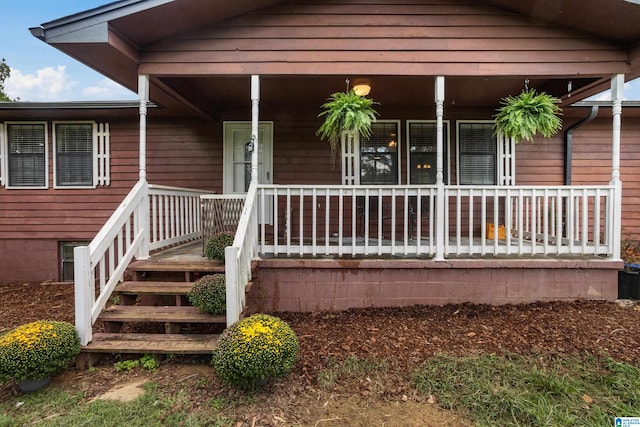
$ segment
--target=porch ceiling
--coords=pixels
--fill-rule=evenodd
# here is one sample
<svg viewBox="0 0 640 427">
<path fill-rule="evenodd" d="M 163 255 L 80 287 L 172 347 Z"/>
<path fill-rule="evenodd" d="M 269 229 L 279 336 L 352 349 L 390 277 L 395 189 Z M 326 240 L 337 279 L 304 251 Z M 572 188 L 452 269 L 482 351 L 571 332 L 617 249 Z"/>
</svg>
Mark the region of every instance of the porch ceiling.
<svg viewBox="0 0 640 427">
<path fill-rule="evenodd" d="M 383 106 L 394 106 L 404 108 L 423 108 L 434 104 L 434 78 L 429 76 L 419 77 L 387 76 L 331 76 L 309 77 L 283 76 L 262 76 L 261 81 L 261 105 L 267 107 L 290 106 L 303 109 L 307 107 L 318 109 L 331 93 L 345 90 L 347 77 L 352 87 L 357 82 L 363 80 L 373 87 L 369 96 Z M 165 85 L 182 90 L 182 95 L 190 99 L 200 98 L 203 110 L 208 109 L 211 116 L 216 116 L 215 111 L 224 108 L 245 107 L 249 105 L 250 93 L 250 78 L 245 76 L 231 77 L 196 77 L 164 78 L 158 79 Z M 523 90 L 526 76 L 520 77 L 446 77 L 446 106 L 469 107 L 496 107 L 502 98 L 508 95 L 516 95 Z M 549 93 L 559 98 L 566 97 L 569 80 L 571 80 L 573 95 L 597 80 L 592 78 L 582 79 L 530 79 L 528 87 Z"/>
</svg>

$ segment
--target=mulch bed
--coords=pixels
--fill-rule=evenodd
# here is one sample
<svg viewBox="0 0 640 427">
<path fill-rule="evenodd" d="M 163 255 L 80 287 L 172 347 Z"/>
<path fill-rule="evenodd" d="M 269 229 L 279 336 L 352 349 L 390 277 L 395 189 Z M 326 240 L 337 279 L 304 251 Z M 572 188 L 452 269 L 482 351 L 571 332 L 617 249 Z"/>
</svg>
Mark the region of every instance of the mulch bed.
<svg viewBox="0 0 640 427">
<path fill-rule="evenodd" d="M 623 307 L 613 302 L 576 301 L 572 302 L 543 302 L 521 305 L 496 306 L 464 304 L 459 305 L 356 309 L 333 313 L 278 313 L 280 317 L 287 321 L 298 335 L 301 345 L 299 362 L 291 376 L 270 387 L 268 398 L 269 405 L 277 404 L 284 415 L 299 421 L 306 419 L 295 411 L 300 409 L 300 400 L 307 396 L 309 406 L 327 391 L 334 395 L 356 396 L 360 399 L 406 400 L 411 391 L 409 378 L 412 371 L 432 355 L 441 354 L 465 355 L 481 353 L 502 354 L 506 353 L 566 355 L 584 353 L 599 355 L 607 354 L 617 360 L 640 366 L 640 306 Z M 13 283 L 0 285 L 0 297 L 3 301 L 0 313 L 0 332 L 21 324 L 45 318 L 73 322 L 73 288 L 71 284 L 48 283 Z M 389 367 L 385 379 L 374 387 L 367 381 L 342 381 L 331 390 L 322 390 L 318 382 L 318 375 L 327 368 L 330 361 L 341 361 L 350 356 L 386 361 Z M 90 373 L 76 372 L 67 375 L 84 384 L 83 391 L 89 398 L 123 379 L 109 364 L 106 369 L 94 372 L 91 380 L 82 382 Z M 179 376 L 186 377 L 180 361 L 164 363 L 153 378 L 168 389 L 185 386 Z M 249 425 L 257 419 L 264 423 L 255 425 L 280 425 L 273 421 L 273 410 L 262 407 L 258 398 L 254 412 L 240 416 Z M 194 409 L 225 391 L 220 385 L 193 389 Z M 0 401 L 13 393 L 6 385 L 0 388 Z M 184 363 L 207 362 L 207 359 L 190 360 Z"/>
</svg>

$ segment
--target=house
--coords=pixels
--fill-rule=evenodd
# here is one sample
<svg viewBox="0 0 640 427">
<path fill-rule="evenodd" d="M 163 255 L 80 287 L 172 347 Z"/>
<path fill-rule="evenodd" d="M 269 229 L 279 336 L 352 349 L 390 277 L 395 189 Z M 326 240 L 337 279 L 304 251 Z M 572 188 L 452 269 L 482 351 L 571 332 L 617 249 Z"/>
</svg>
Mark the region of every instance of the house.
<svg viewBox="0 0 640 427">
<path fill-rule="evenodd" d="M 623 108 L 623 81 L 640 76 L 640 4 L 623 0 L 567 0 L 561 3 L 546 1 L 462 0 L 379 1 L 261 0 L 226 2 L 214 0 L 122 0 L 31 28 L 32 35 L 140 94 L 140 103 L 0 104 L 1 147 L 0 195 L 0 277 L 1 281 L 68 279 L 67 265 L 75 263 L 76 287 L 87 289 L 100 282 L 101 296 L 75 296 L 91 307 L 77 317 L 95 317 L 132 258 L 146 259 L 153 250 L 198 238 L 202 233 L 201 196 L 243 200 L 244 207 L 233 246 L 227 249 L 228 318 L 237 319 L 244 303 L 244 285 L 250 280 L 252 260 L 258 259 L 259 290 L 253 298 L 265 310 L 315 310 L 377 305 L 461 302 L 507 303 L 551 299 L 616 299 L 621 239 L 638 237 L 639 158 L 635 145 L 640 135 L 639 111 L 632 102 Z M 502 97 L 519 94 L 525 87 L 547 92 L 562 100 L 564 128 L 555 138 L 518 143 L 495 136 L 492 118 Z M 328 144 L 317 137 L 320 107 L 331 93 L 366 84 L 380 114 L 371 137 L 347 146 L 333 160 Z M 579 102 L 608 88 L 614 100 L 603 105 Z"/>
</svg>

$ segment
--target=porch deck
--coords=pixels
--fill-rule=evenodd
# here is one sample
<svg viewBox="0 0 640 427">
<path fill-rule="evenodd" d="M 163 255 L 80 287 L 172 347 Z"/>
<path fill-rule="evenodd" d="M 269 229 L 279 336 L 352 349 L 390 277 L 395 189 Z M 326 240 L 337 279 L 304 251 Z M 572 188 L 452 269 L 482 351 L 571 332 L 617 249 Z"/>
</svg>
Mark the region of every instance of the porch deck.
<svg viewBox="0 0 640 427">
<path fill-rule="evenodd" d="M 141 271 L 151 266 L 155 269 L 170 271 L 176 268 L 189 268 L 194 271 L 217 273 L 224 272 L 224 266 L 222 262 L 207 259 L 203 254 L 202 243 L 198 241 L 193 241 L 152 252 L 148 260 L 135 261 L 130 265 Z M 585 254 L 579 255 L 574 254 L 548 255 L 541 254 L 526 256 L 517 254 L 495 253 L 482 254 L 471 254 L 449 255 L 447 261 L 484 261 L 488 263 L 498 261 L 517 261 L 522 263 L 545 262 L 552 264 L 561 264 L 565 266 L 567 262 L 588 264 L 596 262 L 600 264 L 614 265 L 616 269 L 622 268 L 622 262 L 611 261 L 602 256 Z M 428 261 L 433 262 L 434 267 L 440 263 L 433 261 L 433 257 L 427 254 L 415 255 L 391 255 L 385 254 L 374 257 L 357 254 L 353 256 L 349 253 L 341 256 L 319 254 L 315 256 L 306 253 L 301 255 L 294 250 L 290 254 L 282 253 L 276 255 L 272 254 L 262 254 L 260 263 L 266 260 L 339 260 L 343 262 L 350 259 L 362 261 L 366 259 L 373 263 L 383 260 L 390 260 L 423 262 Z M 369 246 L 374 247 L 378 245 L 378 239 L 366 239 L 362 237 L 356 237 L 355 246 L 352 238 L 344 238 L 343 245 L 348 248 L 352 246 L 361 247 Z M 497 245 L 501 247 L 507 247 L 507 242 L 503 239 L 487 240 L 485 244 L 489 246 Z M 428 247 L 430 243 L 428 239 L 421 239 L 420 246 Z M 481 246 L 481 239 L 477 238 L 473 240 L 473 246 Z M 465 246 L 469 244 L 469 238 L 462 238 L 461 243 Z M 418 245 L 417 239 L 410 239 L 411 245 Z M 382 242 L 386 246 L 390 245 L 390 241 L 386 239 Z M 533 242 L 537 246 L 543 246 L 543 242 Z M 455 239 L 450 239 L 450 245 L 456 244 Z M 325 242 L 319 239 L 318 243 L 321 247 Z M 295 240 L 291 247 L 299 246 Z M 337 238 L 331 239 L 335 244 Z"/>
<path fill-rule="evenodd" d="M 257 262 L 252 287 L 247 296 L 247 312 L 273 312 L 280 311 L 310 312 L 343 310 L 354 307 L 426 305 L 441 305 L 451 303 L 473 303 L 496 304 L 528 303 L 538 301 L 587 299 L 612 300 L 617 299 L 617 272 L 622 263 L 591 255 L 540 255 L 525 257 L 512 254 L 455 256 L 443 261 L 435 261 L 429 256 L 319 256 L 280 255 L 262 256 Z M 154 253 L 148 263 L 163 265 L 186 263 L 212 263 L 202 256 L 201 245 L 197 242 Z"/>
</svg>

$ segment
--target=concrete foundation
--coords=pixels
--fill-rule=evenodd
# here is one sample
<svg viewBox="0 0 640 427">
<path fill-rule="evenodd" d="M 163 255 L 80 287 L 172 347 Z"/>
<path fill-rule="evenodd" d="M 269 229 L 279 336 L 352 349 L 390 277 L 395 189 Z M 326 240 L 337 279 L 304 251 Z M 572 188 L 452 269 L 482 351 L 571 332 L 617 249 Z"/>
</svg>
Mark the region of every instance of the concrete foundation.
<svg viewBox="0 0 640 427">
<path fill-rule="evenodd" d="M 601 260 L 453 260 L 438 262 L 429 260 L 285 259 L 260 260 L 248 301 L 250 309 L 266 312 L 284 311 L 301 312 L 336 311 L 352 308 L 422 305 L 442 305 L 451 303 L 506 304 L 528 303 L 538 301 L 589 299 L 596 300 L 615 300 L 617 296 L 617 274 L 623 263 Z"/>
</svg>

